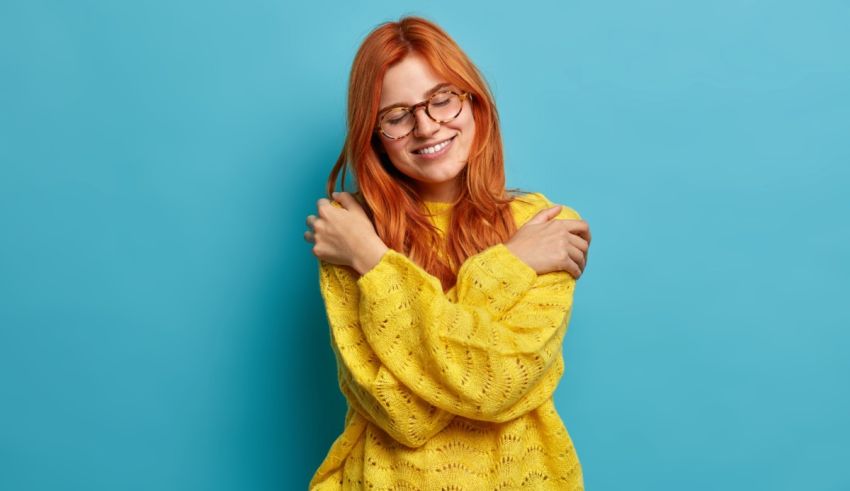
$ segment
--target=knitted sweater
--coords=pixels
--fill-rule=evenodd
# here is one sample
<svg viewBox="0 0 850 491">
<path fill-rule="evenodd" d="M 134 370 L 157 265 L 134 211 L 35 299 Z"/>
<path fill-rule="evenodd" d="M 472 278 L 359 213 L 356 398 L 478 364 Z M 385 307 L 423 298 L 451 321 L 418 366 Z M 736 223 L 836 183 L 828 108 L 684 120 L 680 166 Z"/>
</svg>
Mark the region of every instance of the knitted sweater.
<svg viewBox="0 0 850 491">
<path fill-rule="evenodd" d="M 319 261 L 319 280 L 329 322 L 331 346 L 337 361 L 339 386 L 348 404 L 343 433 L 334 442 L 310 481 L 309 490 L 503 490 L 521 487 L 538 490 L 583 490 L 583 477 L 576 450 L 551 398 L 564 371 L 561 347 L 571 313 L 575 278 L 561 271 L 539 275 L 500 243 L 469 257 L 458 270 L 456 285 L 444 294 L 440 281 L 399 252 L 389 248 L 373 268 L 360 276 L 353 269 Z M 540 192 L 516 197 L 510 205 L 518 227 L 552 203 Z M 425 202 L 437 227 L 444 235 L 451 213 L 449 203 Z M 557 218 L 580 219 L 576 211 L 564 205 Z"/>
</svg>

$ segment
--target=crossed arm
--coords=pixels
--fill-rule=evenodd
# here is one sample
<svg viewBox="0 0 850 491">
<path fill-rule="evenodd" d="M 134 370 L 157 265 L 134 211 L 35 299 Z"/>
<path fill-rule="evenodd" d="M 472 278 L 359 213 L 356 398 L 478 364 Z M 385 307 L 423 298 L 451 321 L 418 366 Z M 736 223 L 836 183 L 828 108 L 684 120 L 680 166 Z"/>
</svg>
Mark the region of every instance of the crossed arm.
<svg viewBox="0 0 850 491">
<path fill-rule="evenodd" d="M 509 420 L 531 411 L 551 397 L 563 372 L 561 345 L 570 318 L 575 281 L 569 274 L 560 271 L 539 275 L 500 243 L 468 258 L 458 271 L 456 287 L 457 301 L 453 303 L 443 292 L 439 280 L 397 251 L 389 249 L 376 266 L 360 277 L 350 269 L 320 260 L 320 285 L 328 314 L 332 347 L 337 359 L 340 388 L 352 408 L 407 447 L 419 447 L 448 425 L 456 415 L 478 420 L 500 422 Z M 575 211 L 565 206 L 558 218 L 580 218 Z"/>
</svg>

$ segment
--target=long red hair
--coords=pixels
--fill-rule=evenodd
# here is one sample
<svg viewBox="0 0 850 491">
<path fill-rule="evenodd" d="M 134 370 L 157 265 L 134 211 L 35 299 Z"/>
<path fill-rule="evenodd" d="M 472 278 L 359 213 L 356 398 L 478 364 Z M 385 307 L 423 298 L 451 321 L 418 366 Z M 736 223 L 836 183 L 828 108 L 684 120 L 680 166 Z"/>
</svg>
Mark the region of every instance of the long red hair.
<svg viewBox="0 0 850 491">
<path fill-rule="evenodd" d="M 348 91 L 347 132 L 343 148 L 327 180 L 327 195 L 330 200 L 340 169 L 344 191 L 346 163 L 352 164 L 359 191 L 354 194 L 374 224 L 378 235 L 387 246 L 404 254 L 440 280 L 445 292 L 455 284 L 457 271 L 466 258 L 496 244 L 507 241 L 517 229 L 509 204 L 516 196 L 505 189 L 504 158 L 497 111 L 490 91 L 481 73 L 450 36 L 434 23 L 421 17 L 407 16 L 396 22 L 383 22 L 367 35 L 356 54 L 351 68 Z M 381 148 L 380 136 L 375 133 L 383 79 L 386 70 L 412 53 L 420 54 L 438 74 L 457 87 L 472 94 L 471 103 L 475 125 L 475 133 L 467 163 L 462 172 L 462 189 L 454 204 L 444 244 L 430 220 L 413 180 L 396 169 Z M 445 263 L 437 253 L 443 246 L 449 263 Z"/>
</svg>

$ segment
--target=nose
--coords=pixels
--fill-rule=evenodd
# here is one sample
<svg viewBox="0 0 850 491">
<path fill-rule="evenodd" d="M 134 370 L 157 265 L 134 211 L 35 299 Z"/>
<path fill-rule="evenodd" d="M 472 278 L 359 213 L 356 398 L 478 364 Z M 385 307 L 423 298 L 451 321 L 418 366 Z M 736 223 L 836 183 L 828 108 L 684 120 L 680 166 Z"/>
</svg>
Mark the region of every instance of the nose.
<svg viewBox="0 0 850 491">
<path fill-rule="evenodd" d="M 434 134 L 439 130 L 440 124 L 432 120 L 428 115 L 424 107 L 419 107 L 414 110 L 414 116 L 416 123 L 414 130 L 415 137 L 427 137 Z"/>
</svg>

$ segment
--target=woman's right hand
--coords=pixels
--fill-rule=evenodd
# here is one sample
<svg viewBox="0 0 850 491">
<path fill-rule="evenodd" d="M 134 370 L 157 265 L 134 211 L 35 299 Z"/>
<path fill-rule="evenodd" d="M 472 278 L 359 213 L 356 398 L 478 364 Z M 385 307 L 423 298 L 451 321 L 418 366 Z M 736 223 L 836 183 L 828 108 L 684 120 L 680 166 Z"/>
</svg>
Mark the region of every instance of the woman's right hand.
<svg viewBox="0 0 850 491">
<path fill-rule="evenodd" d="M 557 205 L 540 211 L 520 228 L 505 244 L 510 251 L 536 271 L 538 275 L 554 271 L 565 271 L 578 280 L 585 268 L 588 248 L 590 243 L 589 225 L 583 220 L 560 219 L 552 220 L 559 214 L 561 206 Z"/>
</svg>

